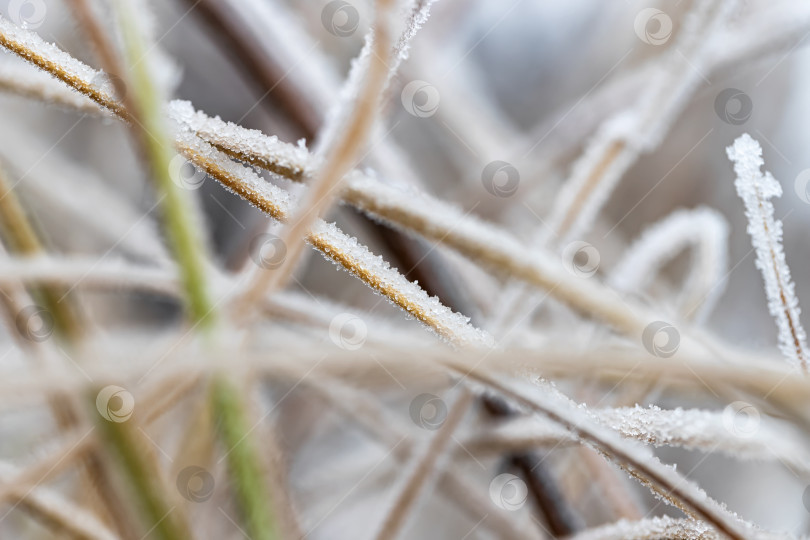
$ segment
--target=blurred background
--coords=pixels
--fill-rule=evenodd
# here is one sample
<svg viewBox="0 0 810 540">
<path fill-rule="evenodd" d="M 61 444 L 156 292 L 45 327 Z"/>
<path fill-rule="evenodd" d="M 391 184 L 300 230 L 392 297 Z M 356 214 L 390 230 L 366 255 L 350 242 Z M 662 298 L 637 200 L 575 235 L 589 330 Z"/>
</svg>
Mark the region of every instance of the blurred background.
<svg viewBox="0 0 810 540">
<path fill-rule="evenodd" d="M 695 80 L 656 142 L 639 152 L 587 232 L 578 238 L 599 250 L 598 276 L 606 277 L 628 245 L 650 226 L 679 208 L 713 207 L 729 222 L 728 263 L 717 304 L 704 321 L 709 329 L 740 346 L 771 353 L 776 347 L 776 331 L 746 230 L 746 220 L 725 148 L 745 131 L 762 143 L 766 168 L 780 181 L 785 194 L 773 203 L 784 226 L 784 245 L 799 299 L 810 303 L 810 211 L 808 129 L 810 114 L 810 6 L 798 0 L 751 0 L 734 3 L 729 20 L 712 34 L 696 36 L 706 47 L 679 51 L 684 20 L 700 1 L 544 2 L 533 0 L 440 0 L 435 5 L 391 87 L 371 153 L 361 166 L 387 182 L 415 186 L 472 214 L 504 227 L 530 246 L 541 242 L 559 190 L 605 121 L 637 104 L 662 75 L 655 69 L 669 58 L 683 57 Z M 170 0 L 149 3 L 161 57 L 160 76 L 174 96 L 211 115 L 312 147 L 374 16 L 370 2 L 310 0 Z M 156 218 L 154 196 L 123 124 L 0 93 L 0 159 L 17 175 L 22 199 L 36 202 L 34 216 L 52 247 L 67 254 L 113 253 L 127 259 L 146 260 L 152 255 L 137 246 L 144 213 Z M 397 471 L 368 468 L 385 454 L 303 390 L 295 389 L 275 414 L 284 444 L 293 452 L 288 475 L 312 538 L 354 538 L 367 532 Z M 342 228 L 477 325 L 496 334 L 497 309 L 510 285 L 446 250 L 387 228 L 342 205 L 329 214 Z M 754 465 L 680 449 L 656 451 L 733 510 L 764 528 L 806 534 L 810 516 L 801 499 L 807 484 L 778 462 Z M 207 239 L 224 267 L 235 271 L 251 264 L 250 240 L 268 226 L 267 218 L 209 178 L 194 192 L 207 218 Z M 415 321 L 404 321 L 399 311 L 318 255 L 309 253 L 292 286 L 295 291 L 367 311 L 417 340 L 427 339 Z M 99 65 L 66 5 L 58 0 L 1 1 L 3 16 L 27 26 L 90 65 Z M 177 317 L 178 305 L 157 296 L 130 294 L 123 306 L 101 293 L 86 293 L 96 318 L 110 328 L 136 327 L 145 332 Z M 485 538 L 489 535 L 443 497 L 434 496 L 407 533 L 412 538 Z M 57 204 L 66 192 L 84 191 L 91 201 L 96 189 L 119 193 L 120 208 L 106 208 L 137 222 L 131 241 L 121 244 L 117 232 L 100 229 L 84 209 Z M 688 272 L 688 253 L 679 254 L 643 296 L 666 305 Z M 567 317 L 550 326 L 543 312 L 508 337 L 513 343 L 540 343 L 550 332 L 565 336 Z M 485 492 L 500 459 L 461 462 Z M 416 390 L 391 387 L 378 398 L 404 416 Z M 711 406 L 708 402 L 663 395 L 661 407 Z M 597 499 L 582 518 L 594 526 L 610 518 Z M 676 514 L 632 487 L 653 515 Z M 487 165 L 503 161 L 498 182 L 487 182 Z M 270 401 L 292 390 L 281 383 L 268 392 Z M 564 462 L 570 454 L 548 452 L 548 464 Z M 0 68 L 20 62 L 3 52 Z M 326 333 L 311 332 L 306 339 L 327 341 Z M 0 448 L 10 454 L 18 450 L 6 439 Z M 297 186 L 270 179 L 295 192 Z M 528 506 L 520 518 L 531 522 Z"/>
</svg>

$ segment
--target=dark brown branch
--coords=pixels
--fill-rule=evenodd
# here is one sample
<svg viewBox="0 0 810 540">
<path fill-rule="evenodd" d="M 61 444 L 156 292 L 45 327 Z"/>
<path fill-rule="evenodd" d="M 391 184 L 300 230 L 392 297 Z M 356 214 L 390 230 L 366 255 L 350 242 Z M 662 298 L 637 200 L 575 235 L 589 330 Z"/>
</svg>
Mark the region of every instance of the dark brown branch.
<svg viewBox="0 0 810 540">
<path fill-rule="evenodd" d="M 550 472 L 542 463 L 541 457 L 536 452 L 523 452 L 505 456 L 506 465 L 516 470 L 525 482 L 535 504 L 536 510 L 548 526 L 550 533 L 555 537 L 562 537 L 572 535 L 582 528 L 577 518 L 565 500 Z M 491 394 L 487 394 L 482 397 L 482 403 L 489 414 L 498 419 L 503 419 L 516 415 L 516 410 L 501 397 Z"/>
</svg>

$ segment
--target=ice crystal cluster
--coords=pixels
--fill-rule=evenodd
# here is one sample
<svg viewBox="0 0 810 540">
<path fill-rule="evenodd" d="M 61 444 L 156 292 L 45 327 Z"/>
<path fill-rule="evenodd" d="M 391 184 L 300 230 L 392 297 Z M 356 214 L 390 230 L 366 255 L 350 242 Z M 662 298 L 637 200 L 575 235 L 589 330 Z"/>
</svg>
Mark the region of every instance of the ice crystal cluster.
<svg viewBox="0 0 810 540">
<path fill-rule="evenodd" d="M 800 309 L 782 245 L 783 229 L 782 222 L 774 218 L 774 208 L 769 199 L 782 197 L 782 187 L 770 172 L 760 172 L 764 162 L 760 145 L 747 134 L 743 134 L 727 150 L 728 158 L 733 161 L 736 175 L 735 185 L 737 193 L 744 203 L 748 225 L 747 230 L 756 253 L 756 264 L 762 274 L 768 299 L 768 306 L 771 314 L 776 320 L 779 333 L 779 345 L 784 355 L 794 363 L 806 370 L 808 366 L 806 335 L 799 321 Z"/>
</svg>

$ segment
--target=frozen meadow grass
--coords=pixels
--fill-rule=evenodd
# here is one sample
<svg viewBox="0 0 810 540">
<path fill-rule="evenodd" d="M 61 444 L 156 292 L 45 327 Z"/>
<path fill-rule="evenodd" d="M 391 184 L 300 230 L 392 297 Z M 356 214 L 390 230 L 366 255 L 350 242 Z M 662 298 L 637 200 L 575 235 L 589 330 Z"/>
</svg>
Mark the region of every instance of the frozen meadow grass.
<svg viewBox="0 0 810 540">
<path fill-rule="evenodd" d="M 159 4 L 130 0 L 11 1 L 0 20 L 0 79 L 7 146 L 0 145 L 0 285 L 5 328 L 0 363 L 0 536 L 18 538 L 630 538 L 769 538 L 802 536 L 810 519 L 808 350 L 797 297 L 807 273 L 788 269 L 793 222 L 773 202 L 791 189 L 764 170 L 763 146 L 792 165 L 752 113 L 779 111 L 777 89 L 750 96 L 727 79 L 760 68 L 762 84 L 798 48 L 810 26 L 810 9 L 795 2 L 695 2 L 689 5 L 518 7 L 516 19 L 502 6 L 426 0 L 287 2 L 276 0 L 207 0 Z M 520 85 L 534 75 L 486 40 L 502 41 L 501 20 L 513 25 L 507 48 L 536 42 L 519 30 L 531 14 L 550 43 L 576 45 L 566 69 L 579 93 L 560 99 L 548 83 Z M 726 195 L 733 184 L 741 201 L 691 189 L 707 199 L 681 205 L 693 174 Z M 596 13 L 591 30 L 615 36 L 572 43 L 568 25 Z M 743 303 L 733 282 L 737 268 L 759 269 L 761 281 L 747 283 Z M 609 55 L 577 65 L 577 54 L 603 41 Z M 725 147 L 731 165 L 696 167 L 690 157 L 695 151 L 717 163 Z M 544 48 L 531 52 L 538 73 L 554 65 Z M 747 232 L 755 260 L 734 251 Z M 546 113 L 513 110 L 529 99 Z M 624 189 L 640 176 L 646 180 L 639 192 Z"/>
</svg>

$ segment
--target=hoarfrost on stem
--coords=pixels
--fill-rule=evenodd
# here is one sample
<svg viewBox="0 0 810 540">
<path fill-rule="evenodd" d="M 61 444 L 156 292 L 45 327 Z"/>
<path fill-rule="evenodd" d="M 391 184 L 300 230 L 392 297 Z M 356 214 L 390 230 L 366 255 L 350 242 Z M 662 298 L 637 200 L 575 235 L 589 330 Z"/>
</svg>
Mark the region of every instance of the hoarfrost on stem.
<svg viewBox="0 0 810 540">
<path fill-rule="evenodd" d="M 761 173 L 763 162 L 761 145 L 746 133 L 735 140 L 734 144 L 726 149 L 729 159 L 734 163 L 736 191 L 744 203 L 748 225 L 747 229 L 756 252 L 756 265 L 762 273 L 770 312 L 777 322 L 780 350 L 791 363 L 807 370 L 807 354 L 806 335 L 799 318 L 800 308 L 782 246 L 782 222 L 774 218 L 774 208 L 769 199 L 782 196 L 782 187 L 769 172 Z"/>
</svg>

